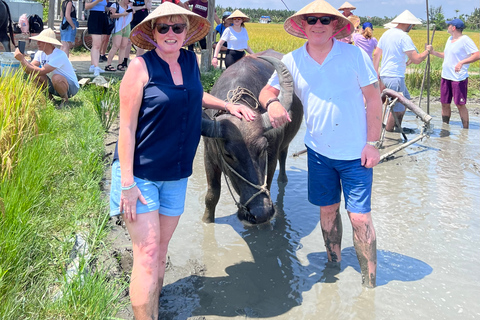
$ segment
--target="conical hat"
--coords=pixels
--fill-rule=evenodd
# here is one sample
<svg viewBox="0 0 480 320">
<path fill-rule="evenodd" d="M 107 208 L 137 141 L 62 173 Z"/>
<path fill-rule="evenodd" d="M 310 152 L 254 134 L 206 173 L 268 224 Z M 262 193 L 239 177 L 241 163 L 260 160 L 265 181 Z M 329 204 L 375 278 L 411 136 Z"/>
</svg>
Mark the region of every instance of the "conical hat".
<svg viewBox="0 0 480 320">
<path fill-rule="evenodd" d="M 46 30 L 45 28 L 42 32 L 35 36 L 29 37 L 29 39 L 30 39 L 43 42 L 48 43 L 55 45 L 60 45 L 61 47 L 62 43 L 58 40 L 57 39 L 55 33 L 52 29 L 48 28 Z"/>
<path fill-rule="evenodd" d="M 385 29 L 389 29 L 394 28 L 399 24 L 392 23 L 391 22 L 387 23 L 383 25 Z"/>
<path fill-rule="evenodd" d="M 340 8 L 338 8 L 338 10 L 342 10 L 347 9 L 354 10 L 357 8 L 348 2 L 344 2 Z"/>
<path fill-rule="evenodd" d="M 355 15 L 350 15 L 347 19 L 353 24 L 356 29 L 360 24 L 360 22 L 361 22 L 359 17 Z"/>
<path fill-rule="evenodd" d="M 130 39 L 134 45 L 147 50 L 150 50 L 156 47 L 145 38 L 148 38 L 154 41 L 153 34 L 153 25 L 158 18 L 163 17 L 167 17 L 177 15 L 183 15 L 187 16 L 189 24 L 189 28 L 186 33 L 186 40 L 184 45 L 192 44 L 199 40 L 204 38 L 208 33 L 210 31 L 211 25 L 208 20 L 184 8 L 170 2 L 165 2 L 160 5 L 152 12 L 139 24 L 131 31 Z"/>
<path fill-rule="evenodd" d="M 335 16 L 337 21 L 338 21 L 336 29 L 334 30 L 334 34 L 346 26 L 347 27 L 337 34 L 336 33 L 335 38 L 340 39 L 344 38 L 348 36 L 353 33 L 354 29 L 354 25 L 342 14 L 327 2 L 323 0 L 317 0 L 309 4 L 287 19 L 284 24 L 284 28 L 286 32 L 292 35 L 300 38 L 307 39 L 307 38 L 302 27 L 302 23 L 301 22 L 304 16 L 311 14 L 317 13 L 330 15 Z"/>
<path fill-rule="evenodd" d="M 391 23 L 398 24 L 410 24 L 414 25 L 418 24 L 422 24 L 422 22 L 412 14 L 409 10 L 406 10 L 399 15 L 393 20 L 392 19 Z"/>
<path fill-rule="evenodd" d="M 227 20 L 229 20 L 235 18 L 242 18 L 244 22 L 249 22 L 250 20 L 250 18 L 239 10 L 237 9 L 229 16 L 228 16 Z"/>
</svg>

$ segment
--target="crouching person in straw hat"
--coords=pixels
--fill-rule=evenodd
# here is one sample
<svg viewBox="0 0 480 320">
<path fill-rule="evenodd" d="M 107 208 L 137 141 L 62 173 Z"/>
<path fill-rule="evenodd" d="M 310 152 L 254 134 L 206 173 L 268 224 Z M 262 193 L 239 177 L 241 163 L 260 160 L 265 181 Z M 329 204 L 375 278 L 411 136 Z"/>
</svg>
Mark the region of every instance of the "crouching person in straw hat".
<svg viewBox="0 0 480 320">
<path fill-rule="evenodd" d="M 311 203 L 320 206 L 320 221 L 329 262 L 326 267 L 340 268 L 341 257 L 342 220 L 340 214 L 341 193 L 343 188 L 346 209 L 353 228 L 354 245 L 361 268 L 363 286 L 376 287 L 376 237 L 371 214 L 371 197 L 373 168 L 379 161 L 378 141 L 381 129 L 381 110 L 382 106 L 377 78 L 371 59 L 362 49 L 336 40 L 347 36 L 353 32 L 353 24 L 326 1 L 318 0 L 311 3 L 285 21 L 284 28 L 289 34 L 309 40 L 300 48 L 285 55 L 282 60 L 294 78 L 294 91 L 303 103 L 307 128 L 304 140 L 308 151 L 308 196 Z M 289 115 L 278 100 L 279 88 L 278 76 L 275 72 L 260 94 L 260 102 L 267 109 L 273 127 L 279 127 L 290 121 Z M 366 100 L 366 108 L 364 104 L 364 95 Z"/>
<path fill-rule="evenodd" d="M 36 53 L 32 62 L 28 62 L 18 48 L 15 51 L 14 56 L 22 65 L 26 73 L 35 75 L 35 79 L 40 86 L 47 87 L 50 96 L 54 95 L 62 98 L 61 107 L 68 101 L 68 99 L 76 94 L 79 89 L 79 84 L 74 69 L 65 52 L 55 47 L 55 45 L 62 46 L 61 42 L 56 39 L 55 32 L 49 28 L 44 30 L 40 34 L 29 38 L 37 41 L 38 50 Z M 51 73 L 51 78 L 47 75 Z"/>
<path fill-rule="evenodd" d="M 418 19 L 409 11 L 406 10 L 390 22 L 394 26 L 385 32 L 380 39 L 374 54 L 374 62 L 375 70 L 378 71 L 381 58 L 381 69 L 379 75 L 381 80 L 386 87 L 395 91 L 403 93 L 404 97 L 411 98 L 405 83 L 405 74 L 407 63 L 419 64 L 426 58 L 429 53 L 427 50 L 420 54 L 417 51 L 408 33 L 414 25 L 423 23 Z M 394 116 L 391 112 L 386 125 L 386 131 L 394 131 L 396 126 L 400 127 L 406 110 L 404 106 L 397 102 L 393 108 Z M 397 118 L 398 124 L 396 125 L 395 117 Z"/>
<path fill-rule="evenodd" d="M 133 44 L 149 51 L 132 61 L 123 78 L 120 88 L 120 130 L 112 167 L 112 180 L 110 201 L 111 215 L 122 214 L 133 244 L 133 267 L 130 286 L 130 298 L 136 319 L 157 319 L 159 297 L 163 282 L 168 244 L 183 212 L 188 178 L 192 173 L 192 164 L 200 138 L 201 128 L 202 107 L 225 110 L 240 118 L 244 117 L 248 121 L 253 120 L 254 114 L 248 107 L 224 102 L 204 92 L 200 80 L 200 73 L 195 53 L 181 48 L 204 37 L 210 29 L 210 23 L 205 19 L 175 4 L 165 2 L 159 6 L 134 28 L 130 37 Z"/>
</svg>

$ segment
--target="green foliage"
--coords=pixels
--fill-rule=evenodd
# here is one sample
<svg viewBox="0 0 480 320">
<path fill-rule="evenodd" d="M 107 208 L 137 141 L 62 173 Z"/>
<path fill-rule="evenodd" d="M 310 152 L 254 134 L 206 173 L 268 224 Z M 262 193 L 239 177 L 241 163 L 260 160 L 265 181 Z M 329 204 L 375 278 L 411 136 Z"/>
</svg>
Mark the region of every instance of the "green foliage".
<svg viewBox="0 0 480 320">
<path fill-rule="evenodd" d="M 472 14 L 468 16 L 467 17 L 465 20 L 462 20 L 466 23 L 466 27 L 469 29 L 476 30 L 480 30 L 480 10 L 479 8 L 475 8 Z"/>
<path fill-rule="evenodd" d="M 429 8 L 429 12 L 430 22 L 431 23 L 435 24 L 436 27 L 435 27 L 437 31 L 445 30 L 447 27 L 443 13 L 443 10 L 441 5 L 437 7 L 433 6 Z"/>
<path fill-rule="evenodd" d="M 208 93 L 210 92 L 213 86 L 223 72 L 223 70 L 221 69 L 213 69 L 212 71 L 203 73 L 201 75 L 201 80 L 203 87 L 204 91 Z"/>
<path fill-rule="evenodd" d="M 118 116 L 120 111 L 119 90 L 120 82 L 112 79 L 109 84 L 109 88 L 104 87 L 95 85 L 90 85 L 88 91 L 93 108 L 99 119 L 105 131 L 108 132 L 111 126 Z"/>
</svg>

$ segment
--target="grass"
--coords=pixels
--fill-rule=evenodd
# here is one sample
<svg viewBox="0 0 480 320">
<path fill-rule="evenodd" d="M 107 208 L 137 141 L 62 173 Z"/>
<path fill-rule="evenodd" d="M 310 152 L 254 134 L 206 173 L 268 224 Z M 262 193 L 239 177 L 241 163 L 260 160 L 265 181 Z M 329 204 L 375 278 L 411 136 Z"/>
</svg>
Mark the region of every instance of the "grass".
<svg viewBox="0 0 480 320">
<path fill-rule="evenodd" d="M 0 313 L 4 319 L 108 319 L 114 316 L 119 308 L 118 295 L 126 285 L 116 280 L 108 279 L 102 266 L 96 266 L 95 270 L 84 273 L 105 250 L 104 238 L 107 232 L 105 225 L 108 218 L 101 188 L 101 180 L 105 169 L 103 140 L 104 130 L 88 99 L 87 93 L 82 91 L 71 100 L 71 109 L 56 110 L 51 102 L 46 103 L 43 96 L 43 106 L 26 104 L 32 102 L 26 94 L 35 90 L 29 81 L 23 81 L 23 94 L 9 101 L 15 104 L 17 99 L 23 102 L 23 108 L 34 108 L 37 115 L 35 122 L 37 129 L 29 139 L 23 140 L 17 152 L 15 163 L 8 178 L 0 182 L 0 197 L 3 201 L 0 217 L 0 295 Z M 79 274 L 68 281 L 65 273 L 69 260 L 75 234 L 83 233 L 91 249 L 92 259 L 81 261 Z M 20 84 L 15 78 L 5 77 L 2 81 L 11 83 L 5 87 L 15 87 Z M 60 298 L 54 299 L 60 291 Z"/>
</svg>

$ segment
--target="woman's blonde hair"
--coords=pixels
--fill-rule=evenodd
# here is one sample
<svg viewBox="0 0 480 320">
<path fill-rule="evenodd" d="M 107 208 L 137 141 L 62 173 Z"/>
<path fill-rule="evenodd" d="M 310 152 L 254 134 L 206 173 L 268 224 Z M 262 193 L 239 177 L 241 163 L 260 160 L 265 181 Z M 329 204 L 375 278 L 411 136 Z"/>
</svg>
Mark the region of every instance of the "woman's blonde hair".
<svg viewBox="0 0 480 320">
<path fill-rule="evenodd" d="M 367 39 L 368 39 L 368 40 L 372 38 L 373 34 L 373 30 L 369 27 L 368 27 L 364 29 L 363 28 L 362 35 L 363 36 Z"/>
</svg>

